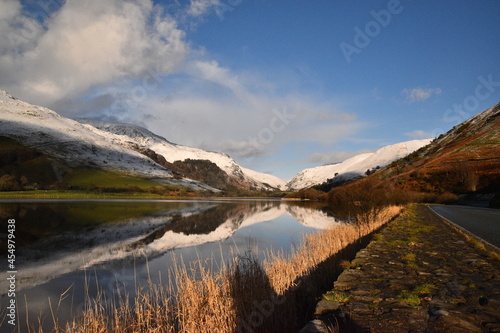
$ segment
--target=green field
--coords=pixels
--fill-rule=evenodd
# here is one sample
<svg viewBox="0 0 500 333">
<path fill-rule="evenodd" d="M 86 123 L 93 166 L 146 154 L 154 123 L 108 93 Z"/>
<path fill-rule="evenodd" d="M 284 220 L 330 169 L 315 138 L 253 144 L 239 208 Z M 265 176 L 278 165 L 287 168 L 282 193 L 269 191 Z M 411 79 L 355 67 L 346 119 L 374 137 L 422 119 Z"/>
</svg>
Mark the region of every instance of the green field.
<svg viewBox="0 0 500 333">
<path fill-rule="evenodd" d="M 148 200 L 171 199 L 179 199 L 179 196 L 169 196 L 151 193 L 135 192 L 123 192 L 119 193 L 90 191 L 68 190 L 35 190 L 31 191 L 16 191 L 0 192 L 0 199 L 139 199 Z"/>
</svg>

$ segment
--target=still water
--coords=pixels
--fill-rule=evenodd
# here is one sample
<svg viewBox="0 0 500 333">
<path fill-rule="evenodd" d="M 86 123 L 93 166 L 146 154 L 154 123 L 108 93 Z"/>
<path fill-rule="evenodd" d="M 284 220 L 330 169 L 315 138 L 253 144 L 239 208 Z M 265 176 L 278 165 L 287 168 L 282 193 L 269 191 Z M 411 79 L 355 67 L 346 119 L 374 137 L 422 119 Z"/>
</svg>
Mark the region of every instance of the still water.
<svg viewBox="0 0 500 333">
<path fill-rule="evenodd" d="M 23 326 L 26 321 L 35 322 L 41 317 L 46 328 L 50 327 L 53 315 L 64 322 L 80 314 L 86 299 L 94 297 L 98 289 L 108 297 L 117 292 L 133 294 L 137 287 L 151 281 L 164 282 L 169 273 L 174 257 L 185 263 L 198 262 L 216 269 L 221 261 L 239 255 L 253 255 L 263 259 L 267 250 L 282 250 L 287 252 L 300 242 L 302 235 L 337 225 L 340 221 L 331 216 L 319 207 L 309 204 L 276 200 L 177 200 L 155 201 L 107 200 L 25 200 L 21 201 L 0 201 L 2 268 L 0 276 L 1 305 L 0 332 L 18 331 L 4 320 L 6 308 L 10 301 L 8 293 L 10 287 L 7 256 L 7 247 L 8 220 L 15 219 L 15 266 L 16 274 L 15 287 L 17 323 Z"/>
</svg>

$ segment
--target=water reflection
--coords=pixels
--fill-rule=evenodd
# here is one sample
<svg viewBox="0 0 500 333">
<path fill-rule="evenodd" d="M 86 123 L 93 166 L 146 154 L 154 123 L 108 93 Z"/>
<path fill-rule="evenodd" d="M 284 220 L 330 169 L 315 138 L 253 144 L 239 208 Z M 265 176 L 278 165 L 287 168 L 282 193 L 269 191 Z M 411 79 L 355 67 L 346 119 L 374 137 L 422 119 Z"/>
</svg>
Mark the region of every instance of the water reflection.
<svg viewBox="0 0 500 333">
<path fill-rule="evenodd" d="M 211 243 L 232 239 L 227 244 L 249 249 L 258 243 L 261 251 L 271 247 L 288 247 L 291 240 L 298 241 L 300 233 L 328 227 L 338 222 L 326 213 L 313 207 L 276 200 L 248 201 L 207 201 L 171 201 L 159 202 L 101 201 L 5 202 L 0 204 L 0 216 L 2 223 L 11 218 L 16 218 L 17 255 L 16 262 L 20 272 L 17 283 L 18 291 L 44 283 L 62 275 L 96 265 L 107 266 L 114 261 L 132 259 L 136 262 L 146 258 L 153 259 L 173 250 L 197 247 L 197 254 L 217 252 L 221 248 Z M 0 276 L 0 287 L 2 291 L 6 290 L 6 279 L 3 272 Z M 263 222 L 273 222 L 261 226 L 257 225 Z M 1 247 L 4 252 L 7 247 L 3 243 Z M 186 256 L 191 256 L 183 251 Z"/>
<path fill-rule="evenodd" d="M 302 234 L 333 226 L 340 222 L 316 205 L 278 200 L 219 200 L 185 201 L 74 201 L 0 202 L 0 216 L 3 230 L 7 230 L 6 220 L 16 218 L 16 263 L 18 271 L 16 285 L 20 309 L 19 318 L 25 321 L 25 301 L 29 306 L 29 316 L 35 323 L 41 312 L 50 319 L 52 315 L 48 302 L 56 303 L 62 293 L 68 290 L 56 313 L 60 320 L 68 320 L 81 313 L 85 300 L 96 295 L 99 289 L 112 299 L 117 293 L 133 295 L 135 288 L 148 281 L 162 282 L 162 277 L 166 277 L 172 264 L 172 252 L 186 263 L 198 261 L 216 268 L 222 258 L 228 259 L 231 255 L 248 252 L 261 257 L 267 249 L 289 251 L 293 245 L 299 242 Z M 0 274 L 1 306 L 6 304 L 7 276 L 5 267 Z M 51 320 L 43 325 L 50 331 Z M 7 245 L 2 242 L 1 248 L 4 252 Z"/>
</svg>

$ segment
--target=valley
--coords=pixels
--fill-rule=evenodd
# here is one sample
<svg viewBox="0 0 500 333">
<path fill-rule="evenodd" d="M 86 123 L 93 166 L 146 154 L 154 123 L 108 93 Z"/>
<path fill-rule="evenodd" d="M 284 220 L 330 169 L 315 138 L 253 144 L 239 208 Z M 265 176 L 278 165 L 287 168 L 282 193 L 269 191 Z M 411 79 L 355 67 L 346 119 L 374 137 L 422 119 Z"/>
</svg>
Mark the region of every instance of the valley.
<svg viewBox="0 0 500 333">
<path fill-rule="evenodd" d="M 500 1 L 378 1 L 107 0 L 0 0 L 0 257 L 0 333 L 500 333 L 500 254 L 499 245 L 500 179 Z"/>
<path fill-rule="evenodd" d="M 111 197 L 115 196 L 136 198 L 230 196 L 292 196 L 295 191 L 320 191 L 313 197 L 324 197 L 332 189 L 357 180 L 388 183 L 407 193 L 422 193 L 423 197 L 456 194 L 494 192 L 495 185 L 499 182 L 498 168 L 499 120 L 499 105 L 492 107 L 435 139 L 416 140 L 389 145 L 371 153 L 360 154 L 338 163 L 302 170 L 288 181 L 243 167 L 228 155 L 175 144 L 162 137 L 136 125 L 112 123 L 85 119 L 77 121 L 63 117 L 48 109 L 20 101 L 4 91 L 0 91 L 0 156 L 0 196 L 9 196 L 8 191 L 17 191 L 20 196 L 43 196 L 46 190 L 58 197 L 79 193 L 88 196 Z"/>
<path fill-rule="evenodd" d="M 396 284 L 384 289 L 385 300 L 366 307 L 347 301 L 359 295 L 336 298 L 345 293 L 341 287 L 364 261 L 363 249 L 352 263 L 353 256 L 371 241 L 370 250 L 383 236 L 389 239 L 381 250 L 385 259 L 392 257 L 385 252 L 388 246 L 415 246 L 424 252 L 413 251 L 401 259 L 412 273 L 417 264 L 413 259 L 414 252 L 418 252 L 424 261 L 432 261 L 427 251 L 434 238 L 447 236 L 442 231 L 428 242 L 417 239 L 417 231 L 427 232 L 436 226 L 411 225 L 409 242 L 391 227 L 401 219 L 414 221 L 415 203 L 455 203 L 466 202 L 493 207 L 498 206 L 500 173 L 500 104 L 491 107 L 436 138 L 397 143 L 335 163 L 302 170 L 288 181 L 243 167 L 228 155 L 180 145 L 135 125 L 66 118 L 48 109 L 20 101 L 0 90 L 0 217 L 18 221 L 18 263 L 23 275 L 16 279 L 17 292 L 32 304 L 20 313 L 31 327 L 50 332 L 63 322 L 78 330 L 92 331 L 88 323 L 82 323 L 77 316 L 86 315 L 97 331 L 109 329 L 110 325 L 120 327 L 123 318 L 132 325 L 144 325 L 136 321 L 151 310 L 143 307 L 156 299 L 155 311 L 171 310 L 174 316 L 159 314 L 146 330 L 160 322 L 171 328 L 181 326 L 190 331 L 201 322 L 209 322 L 207 330 L 221 329 L 232 332 L 250 327 L 245 318 L 256 312 L 255 305 L 273 298 L 273 311 L 263 317 L 258 327 L 262 332 L 276 329 L 297 330 L 307 323 L 306 318 L 316 318 L 328 326 L 333 313 L 353 312 L 353 317 L 334 317 L 337 323 L 347 320 L 346 325 L 369 325 L 379 306 L 389 306 L 392 320 L 406 322 L 392 310 L 419 316 L 427 305 L 432 313 L 434 305 L 418 292 L 405 291 Z M 99 297 L 115 297 L 127 293 L 119 302 L 127 302 L 135 298 L 137 314 L 127 313 L 127 306 L 120 306 Z M 61 297 L 52 323 L 41 319 L 54 309 L 47 299 Z M 315 315 L 311 309 L 319 297 L 337 299 L 332 303 L 320 302 Z M 411 285 L 419 286 L 429 279 L 415 276 Z M 473 257 L 490 256 L 495 264 L 496 252 L 492 250 Z M 224 311 L 205 307 L 206 297 Z M 380 277 L 363 276 L 369 284 L 379 283 Z M 383 280 L 392 281 L 392 267 L 382 267 L 389 275 Z M 456 325 L 447 316 L 438 325 Z M 356 293 L 357 284 L 344 286 L 348 292 Z M 214 318 L 222 318 L 231 323 L 221 327 Z M 95 281 L 89 279 L 87 269 L 93 269 Z M 441 248 L 440 257 L 453 256 Z M 422 316 L 417 325 L 428 325 Z M 327 292 L 335 279 L 335 289 Z M 72 301 L 63 300 L 70 292 Z M 410 305 L 411 297 L 420 303 Z M 292 315 L 297 321 L 286 321 Z M 247 299 L 249 289 L 254 295 Z"/>
</svg>

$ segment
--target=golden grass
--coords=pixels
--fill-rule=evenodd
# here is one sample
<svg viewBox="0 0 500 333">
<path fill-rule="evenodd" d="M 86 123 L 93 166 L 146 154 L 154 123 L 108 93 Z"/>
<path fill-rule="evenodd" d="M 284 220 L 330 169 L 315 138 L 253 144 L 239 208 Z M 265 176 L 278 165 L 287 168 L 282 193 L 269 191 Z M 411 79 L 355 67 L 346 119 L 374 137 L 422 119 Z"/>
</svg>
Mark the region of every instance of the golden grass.
<svg viewBox="0 0 500 333">
<path fill-rule="evenodd" d="M 188 266 L 176 259 L 167 284 L 150 283 L 137 289 L 135 299 L 129 300 L 128 295 L 116 294 L 113 300 L 107 300 L 102 292 L 93 299 L 89 297 L 83 314 L 62 328 L 54 317 L 55 332 L 100 333 L 109 332 L 132 333 L 146 332 L 169 333 L 177 332 L 186 333 L 200 333 L 265 332 L 294 331 L 295 327 L 295 310 L 300 300 L 293 296 L 293 289 L 300 277 L 305 276 L 318 265 L 353 242 L 377 229 L 398 214 L 402 207 L 387 207 L 373 218 L 374 221 L 340 225 L 333 228 L 305 236 L 301 244 L 288 255 L 281 252 L 269 252 L 266 260 L 262 263 L 251 257 L 236 257 L 229 263 L 222 262 L 219 268 L 212 270 L 199 261 Z M 38 328 L 30 327 L 29 332 L 42 332 L 40 324 Z"/>
<path fill-rule="evenodd" d="M 400 213 L 403 207 L 397 206 L 391 206 L 386 208 L 372 218 L 371 222 L 364 221 L 360 223 L 346 224 L 340 225 L 330 229 L 304 236 L 302 245 L 289 254 L 285 254 L 281 251 L 275 252 L 269 250 L 267 258 L 264 262 L 264 268 L 276 293 L 280 295 L 295 285 L 297 279 L 307 274 L 319 264 L 352 243 L 375 230 Z"/>
</svg>

